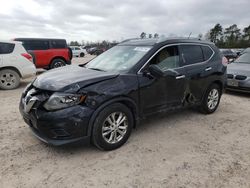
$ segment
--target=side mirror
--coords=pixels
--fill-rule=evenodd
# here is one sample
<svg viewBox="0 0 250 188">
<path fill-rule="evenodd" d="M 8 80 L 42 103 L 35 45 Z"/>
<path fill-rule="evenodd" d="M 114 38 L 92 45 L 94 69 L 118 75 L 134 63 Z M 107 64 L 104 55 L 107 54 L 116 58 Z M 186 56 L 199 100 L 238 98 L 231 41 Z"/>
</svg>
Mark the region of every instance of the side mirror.
<svg viewBox="0 0 250 188">
<path fill-rule="evenodd" d="M 156 77 L 160 77 L 164 76 L 164 72 L 156 65 L 152 65 L 154 64 L 150 65 L 148 69 L 150 74 L 151 74 Z"/>
</svg>

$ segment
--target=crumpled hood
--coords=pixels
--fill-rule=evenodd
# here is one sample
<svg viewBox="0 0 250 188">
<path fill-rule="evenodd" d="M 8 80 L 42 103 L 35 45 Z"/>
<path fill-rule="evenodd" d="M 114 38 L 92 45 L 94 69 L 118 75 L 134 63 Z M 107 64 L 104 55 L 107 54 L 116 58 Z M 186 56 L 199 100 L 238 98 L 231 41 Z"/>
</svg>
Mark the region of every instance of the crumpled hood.
<svg viewBox="0 0 250 188">
<path fill-rule="evenodd" d="M 227 73 L 229 74 L 240 75 L 244 75 L 250 77 L 250 64 L 242 63 L 232 63 L 228 65 L 227 69 Z"/>
<path fill-rule="evenodd" d="M 71 66 L 67 66 L 59 68 L 54 69 L 42 74 L 36 78 L 36 79 L 33 83 L 33 85 L 37 88 L 45 90 L 54 91 L 75 92 L 84 87 L 98 82 L 113 78 L 119 75 L 117 74 L 100 71 L 93 70 L 82 67 L 75 65 L 69 65 Z"/>
</svg>

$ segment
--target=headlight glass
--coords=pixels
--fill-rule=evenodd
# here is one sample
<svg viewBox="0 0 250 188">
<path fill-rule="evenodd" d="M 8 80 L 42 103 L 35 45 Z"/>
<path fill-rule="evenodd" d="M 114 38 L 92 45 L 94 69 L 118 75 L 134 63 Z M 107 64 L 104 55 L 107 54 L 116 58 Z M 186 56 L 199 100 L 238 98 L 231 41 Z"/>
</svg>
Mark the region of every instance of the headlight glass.
<svg viewBox="0 0 250 188">
<path fill-rule="evenodd" d="M 53 93 L 55 94 L 51 95 L 47 102 L 44 104 L 44 108 L 47 110 L 51 111 L 65 108 L 73 106 L 81 103 L 84 102 L 84 101 L 86 97 L 85 95 L 74 94 L 62 93 Z"/>
</svg>

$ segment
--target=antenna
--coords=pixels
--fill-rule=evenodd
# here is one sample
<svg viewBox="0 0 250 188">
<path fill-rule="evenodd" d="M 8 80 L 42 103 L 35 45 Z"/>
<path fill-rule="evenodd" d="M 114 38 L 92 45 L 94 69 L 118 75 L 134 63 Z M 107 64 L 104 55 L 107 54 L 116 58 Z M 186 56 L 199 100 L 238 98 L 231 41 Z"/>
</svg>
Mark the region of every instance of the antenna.
<svg viewBox="0 0 250 188">
<path fill-rule="evenodd" d="M 192 34 L 192 33 L 191 31 L 188 37 L 188 40 Z"/>
</svg>

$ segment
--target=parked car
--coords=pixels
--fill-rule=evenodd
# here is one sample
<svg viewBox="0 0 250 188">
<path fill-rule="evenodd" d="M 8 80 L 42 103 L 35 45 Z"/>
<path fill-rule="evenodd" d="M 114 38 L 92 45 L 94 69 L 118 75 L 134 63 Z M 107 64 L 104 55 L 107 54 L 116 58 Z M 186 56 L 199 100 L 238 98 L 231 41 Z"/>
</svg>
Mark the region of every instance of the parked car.
<svg viewBox="0 0 250 188">
<path fill-rule="evenodd" d="M 37 77 L 33 83 L 27 86 L 21 98 L 20 105 L 20 111 L 25 121 L 31 128 L 38 138 L 47 143 L 55 145 L 60 145 L 82 140 L 90 140 L 97 147 L 104 150 L 110 150 L 118 148 L 126 142 L 133 128 L 137 126 L 139 120 L 153 114 L 166 111 L 187 107 L 195 106 L 200 109 L 203 113 L 210 114 L 214 112 L 218 107 L 226 79 L 226 65 L 221 53 L 213 43 L 198 40 L 184 39 L 167 39 L 159 41 L 156 39 L 140 39 L 136 40 L 128 40 L 112 48 L 95 58 L 85 65 L 79 66 L 71 66 L 67 68 L 62 68 L 45 73 Z"/>
<path fill-rule="evenodd" d="M 72 51 L 73 56 L 76 57 L 84 57 L 87 52 L 85 51 L 87 50 L 80 48 L 82 47 L 74 46 L 70 46 L 70 47 Z"/>
<path fill-rule="evenodd" d="M 33 57 L 34 62 L 37 68 L 51 69 L 71 64 L 72 54 L 71 49 L 67 47 L 66 40 L 62 39 L 47 39 L 41 38 L 43 39 L 33 38 L 16 38 L 15 41 L 21 41 L 26 50 L 30 53 Z"/>
<path fill-rule="evenodd" d="M 21 77 L 22 78 L 27 78 L 27 77 L 35 75 L 36 71 L 36 69 L 33 63 L 32 56 L 26 52 L 21 42 L 7 41 L 0 41 L 0 89 L 4 89 L 4 90 L 17 88 L 19 86 Z"/>
<path fill-rule="evenodd" d="M 93 47 L 89 49 L 88 52 L 90 55 L 97 55 L 97 56 L 104 52 L 105 50 L 101 48 L 95 47 Z"/>
<path fill-rule="evenodd" d="M 250 52 L 245 52 L 247 53 L 244 53 L 232 63 L 228 66 L 227 81 L 227 90 L 239 91 L 244 92 L 249 92 L 250 94 Z"/>
<path fill-rule="evenodd" d="M 250 53 L 250 48 L 247 48 L 240 53 L 241 55 L 245 53 Z"/>
<path fill-rule="evenodd" d="M 229 60 L 227 61 L 232 61 L 238 57 L 237 54 L 237 53 L 230 49 L 220 49 L 220 50 L 224 56 Z"/>
</svg>

